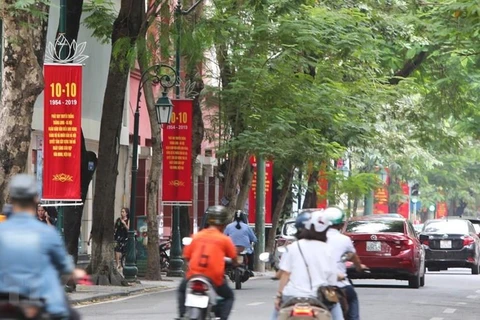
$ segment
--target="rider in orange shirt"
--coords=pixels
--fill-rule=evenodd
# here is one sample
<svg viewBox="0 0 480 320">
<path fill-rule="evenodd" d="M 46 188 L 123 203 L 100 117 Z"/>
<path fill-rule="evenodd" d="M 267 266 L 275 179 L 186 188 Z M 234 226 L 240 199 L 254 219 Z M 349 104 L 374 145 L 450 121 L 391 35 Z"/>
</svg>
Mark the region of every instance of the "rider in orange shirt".
<svg viewBox="0 0 480 320">
<path fill-rule="evenodd" d="M 224 279 L 225 265 L 224 258 L 227 257 L 233 259 L 233 265 L 237 264 L 236 258 L 237 254 L 235 246 L 229 237 L 223 234 L 224 227 L 231 221 L 227 208 L 223 206 L 212 206 L 207 209 L 208 221 L 209 227 L 202 230 L 193 237 L 191 244 L 184 248 L 184 257 L 188 262 L 189 269 L 178 290 L 178 299 L 180 318 L 182 318 L 185 312 L 185 298 L 188 279 L 195 275 L 202 275 L 209 278 L 216 289 L 218 295 L 224 298 L 223 309 L 221 312 L 221 320 L 227 320 L 233 306 L 234 296 L 233 292 Z"/>
</svg>

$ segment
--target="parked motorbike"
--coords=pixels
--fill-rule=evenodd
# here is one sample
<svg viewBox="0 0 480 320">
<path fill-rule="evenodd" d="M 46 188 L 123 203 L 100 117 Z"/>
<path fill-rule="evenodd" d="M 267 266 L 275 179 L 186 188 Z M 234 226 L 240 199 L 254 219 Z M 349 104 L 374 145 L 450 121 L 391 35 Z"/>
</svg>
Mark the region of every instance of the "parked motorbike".
<svg viewBox="0 0 480 320">
<path fill-rule="evenodd" d="M 169 241 L 168 241 L 159 244 L 160 265 L 162 271 L 165 271 L 169 269 L 170 258 L 170 254 L 171 242 Z"/>
</svg>

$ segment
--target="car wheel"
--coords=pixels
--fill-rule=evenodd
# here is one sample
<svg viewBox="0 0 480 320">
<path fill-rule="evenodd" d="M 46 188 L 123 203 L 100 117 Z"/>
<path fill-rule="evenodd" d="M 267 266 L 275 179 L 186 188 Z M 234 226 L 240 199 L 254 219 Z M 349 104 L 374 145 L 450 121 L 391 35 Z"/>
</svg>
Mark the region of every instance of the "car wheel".
<svg viewBox="0 0 480 320">
<path fill-rule="evenodd" d="M 420 286 L 423 287 L 425 286 L 425 273 L 420 279 Z"/>
<path fill-rule="evenodd" d="M 419 289 L 421 285 L 421 281 L 420 272 L 417 273 L 419 274 L 410 277 L 408 281 L 409 281 L 409 287 L 412 288 Z"/>
<path fill-rule="evenodd" d="M 475 264 L 474 264 L 471 269 L 472 276 L 473 275 L 478 275 L 479 273 L 479 265 Z"/>
</svg>

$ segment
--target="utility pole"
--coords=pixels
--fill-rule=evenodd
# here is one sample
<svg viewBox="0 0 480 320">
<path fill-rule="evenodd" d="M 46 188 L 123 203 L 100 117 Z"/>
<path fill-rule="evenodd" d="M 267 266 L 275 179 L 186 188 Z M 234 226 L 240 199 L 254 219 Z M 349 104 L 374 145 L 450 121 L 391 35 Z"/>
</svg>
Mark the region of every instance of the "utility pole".
<svg viewBox="0 0 480 320">
<path fill-rule="evenodd" d="M 67 60 L 67 48 L 66 29 L 67 7 L 67 0 L 60 0 L 60 12 L 58 33 L 58 37 L 56 42 L 59 47 L 54 49 L 59 50 L 59 56 L 61 61 Z M 56 227 L 64 238 L 64 206 L 59 206 L 57 212 L 58 214 L 57 219 L 57 223 Z"/>
<path fill-rule="evenodd" d="M 256 266 L 255 270 L 260 272 L 264 272 L 265 268 L 264 264 L 259 260 L 259 255 L 265 251 L 265 180 L 266 172 L 265 163 L 265 159 L 259 156 L 256 160 L 257 179 L 256 186 L 256 213 L 255 228 L 257 235 L 258 241 L 255 250 L 255 262 Z"/>
<path fill-rule="evenodd" d="M 170 252 L 171 256 L 170 261 L 170 267 L 167 273 L 168 276 L 175 277 L 183 277 L 184 273 L 183 269 L 182 248 L 181 244 L 180 221 L 180 207 L 178 204 L 173 206 L 172 233 L 172 243 Z M 176 99 L 180 99 L 181 92 L 180 88 L 181 62 L 181 55 L 180 48 L 181 44 L 182 16 L 187 15 L 193 11 L 203 0 L 198 0 L 187 10 L 182 10 L 181 1 L 178 1 L 175 10 L 175 25 L 177 34 L 176 43 L 176 47 L 175 66 L 176 74 L 175 95 Z"/>
</svg>

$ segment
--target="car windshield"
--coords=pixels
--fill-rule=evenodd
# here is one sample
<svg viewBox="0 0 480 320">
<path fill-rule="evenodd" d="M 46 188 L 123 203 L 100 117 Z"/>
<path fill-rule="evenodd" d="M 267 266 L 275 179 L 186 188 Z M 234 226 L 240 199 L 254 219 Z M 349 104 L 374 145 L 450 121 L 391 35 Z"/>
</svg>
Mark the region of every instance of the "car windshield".
<svg viewBox="0 0 480 320">
<path fill-rule="evenodd" d="M 429 233 L 434 233 L 467 234 L 469 233 L 468 226 L 467 222 L 463 220 L 451 220 L 447 221 L 433 221 L 427 224 L 422 232 Z"/>
<path fill-rule="evenodd" d="M 346 232 L 351 233 L 404 233 L 404 221 L 392 220 L 366 220 L 362 221 L 350 221 L 346 228 Z"/>
<path fill-rule="evenodd" d="M 283 235 L 286 236 L 295 236 L 297 229 L 296 229 L 294 221 L 290 221 L 292 222 L 286 222 L 283 228 Z"/>
<path fill-rule="evenodd" d="M 414 224 L 414 229 L 419 232 L 422 230 L 424 225 L 422 224 L 416 224 L 415 226 Z"/>
</svg>

